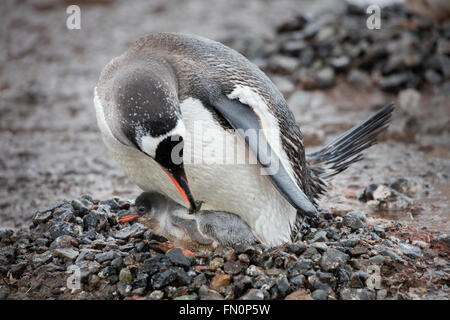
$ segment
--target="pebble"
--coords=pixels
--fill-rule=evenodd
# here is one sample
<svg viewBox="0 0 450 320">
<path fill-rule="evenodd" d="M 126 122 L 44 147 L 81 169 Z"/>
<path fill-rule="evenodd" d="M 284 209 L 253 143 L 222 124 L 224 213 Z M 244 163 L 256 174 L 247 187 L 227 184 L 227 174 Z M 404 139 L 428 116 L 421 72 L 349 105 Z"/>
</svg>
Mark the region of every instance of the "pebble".
<svg viewBox="0 0 450 320">
<path fill-rule="evenodd" d="M 228 261 L 223 265 L 223 270 L 228 274 L 235 275 L 240 273 L 242 269 L 242 266 L 240 262 Z"/>
<path fill-rule="evenodd" d="M 240 298 L 240 300 L 264 300 L 264 293 L 261 291 L 263 290 L 255 289 L 250 289 L 247 293 Z"/>
<path fill-rule="evenodd" d="M 353 230 L 356 230 L 360 228 L 363 228 L 365 225 L 359 216 L 355 214 L 351 213 L 347 213 L 343 218 L 343 225 L 349 227 Z"/>
<path fill-rule="evenodd" d="M 329 248 L 323 255 L 320 263 L 321 267 L 324 271 L 328 271 L 333 270 L 345 264 L 349 258 L 348 255 L 338 250 L 333 248 Z"/>
<path fill-rule="evenodd" d="M 136 238 L 142 236 L 147 229 L 145 226 L 139 223 L 133 223 L 131 226 L 123 228 L 124 229 L 119 230 L 114 234 L 114 238 L 125 240 L 129 238 Z"/>
<path fill-rule="evenodd" d="M 166 255 L 169 259 L 173 265 L 184 267 L 189 267 L 191 264 L 191 260 L 186 257 L 183 253 L 181 249 L 177 248 L 173 248 L 166 253 Z"/>
<path fill-rule="evenodd" d="M 224 263 L 224 259 L 219 257 L 217 257 L 210 261 L 209 266 L 211 269 L 215 270 L 222 267 Z"/>
<path fill-rule="evenodd" d="M 152 300 L 159 300 L 163 299 L 164 295 L 164 292 L 160 290 L 155 290 L 150 293 L 149 298 Z"/>
<path fill-rule="evenodd" d="M 312 244 L 313 247 L 322 252 L 327 250 L 328 248 L 327 244 L 323 242 L 316 242 Z"/>
<path fill-rule="evenodd" d="M 120 270 L 119 276 L 119 280 L 128 283 L 128 284 L 132 282 L 133 278 L 133 277 L 129 269 L 130 268 L 124 268 Z"/>
<path fill-rule="evenodd" d="M 222 300 L 224 299 L 223 296 L 216 291 L 208 288 L 206 285 L 204 285 L 199 288 L 199 296 L 200 300 Z"/>
<path fill-rule="evenodd" d="M 213 277 L 210 284 L 211 288 L 217 291 L 221 288 L 228 286 L 231 282 L 231 275 L 227 274 L 218 274 Z"/>
<path fill-rule="evenodd" d="M 53 251 L 53 256 L 56 257 L 66 258 L 70 260 L 74 260 L 78 257 L 79 253 L 80 252 L 71 248 L 58 248 Z"/>
<path fill-rule="evenodd" d="M 319 289 L 312 291 L 311 297 L 315 300 L 328 300 L 328 292 L 324 290 L 320 289 Z"/>
</svg>

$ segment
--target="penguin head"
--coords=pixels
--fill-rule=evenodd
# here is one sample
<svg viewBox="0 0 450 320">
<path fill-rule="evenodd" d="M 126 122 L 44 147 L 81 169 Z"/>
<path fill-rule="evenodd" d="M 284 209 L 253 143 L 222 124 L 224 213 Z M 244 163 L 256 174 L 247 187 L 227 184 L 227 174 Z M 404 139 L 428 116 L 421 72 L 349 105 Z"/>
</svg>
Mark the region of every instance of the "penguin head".
<svg viewBox="0 0 450 320">
<path fill-rule="evenodd" d="M 178 92 L 174 75 L 168 66 L 160 62 L 141 62 L 127 66 L 114 81 L 114 103 L 118 117 L 118 123 L 121 131 L 135 147 L 153 159 L 169 177 L 190 207 L 190 211 L 196 211 L 196 204 L 184 169 L 183 158 L 184 139 L 186 130 L 183 121 L 178 99 Z"/>
<path fill-rule="evenodd" d="M 139 218 L 143 218 L 149 222 L 157 222 L 161 217 L 167 213 L 170 208 L 168 206 L 169 203 L 167 198 L 160 194 L 155 192 L 144 192 L 136 198 L 135 203 L 130 212 L 128 212 L 119 217 L 118 222 L 125 223 Z"/>
</svg>

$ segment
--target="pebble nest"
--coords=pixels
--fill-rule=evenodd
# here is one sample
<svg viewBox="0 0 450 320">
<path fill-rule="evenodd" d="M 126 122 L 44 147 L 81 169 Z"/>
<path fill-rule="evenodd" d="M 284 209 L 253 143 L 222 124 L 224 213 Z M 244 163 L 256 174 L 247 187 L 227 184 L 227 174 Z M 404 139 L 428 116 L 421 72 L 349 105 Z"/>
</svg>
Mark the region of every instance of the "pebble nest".
<svg viewBox="0 0 450 320">
<path fill-rule="evenodd" d="M 219 248 L 214 251 L 201 251 L 186 255 L 161 236 L 137 222 L 117 223 L 118 217 L 133 209 L 132 201 L 117 199 L 99 201 L 86 195 L 71 201 L 63 200 L 37 212 L 29 228 L 0 231 L 0 299 L 172 299 L 177 300 L 238 299 L 247 300 L 280 299 L 296 300 L 301 299 L 449 299 L 449 236 L 425 230 L 413 230 L 397 222 L 367 218 L 364 212 L 350 212 L 342 217 L 331 212 L 321 212 L 322 221 L 312 226 L 305 220 L 295 242 L 276 248 L 266 248 L 261 245 L 248 246 L 238 245 L 232 248 Z M 79 287 L 72 286 L 68 280 L 75 265 L 78 271 Z"/>
</svg>

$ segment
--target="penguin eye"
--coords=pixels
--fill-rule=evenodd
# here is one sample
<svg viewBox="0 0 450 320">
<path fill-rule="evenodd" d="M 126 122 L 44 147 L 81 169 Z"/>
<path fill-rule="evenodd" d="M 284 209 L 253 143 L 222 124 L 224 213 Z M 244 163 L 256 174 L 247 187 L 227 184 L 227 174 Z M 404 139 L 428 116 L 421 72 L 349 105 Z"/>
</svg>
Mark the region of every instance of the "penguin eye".
<svg viewBox="0 0 450 320">
<path fill-rule="evenodd" d="M 146 209 L 144 206 L 140 206 L 139 208 L 138 206 L 138 213 L 141 214 L 145 213 Z"/>
</svg>

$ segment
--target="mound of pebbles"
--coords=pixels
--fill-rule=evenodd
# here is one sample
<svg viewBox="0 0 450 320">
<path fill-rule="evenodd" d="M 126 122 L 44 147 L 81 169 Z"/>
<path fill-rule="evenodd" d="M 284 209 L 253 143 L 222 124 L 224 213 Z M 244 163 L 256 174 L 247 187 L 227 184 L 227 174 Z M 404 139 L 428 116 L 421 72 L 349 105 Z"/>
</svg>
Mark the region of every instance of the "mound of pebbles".
<svg viewBox="0 0 450 320">
<path fill-rule="evenodd" d="M 311 225 L 305 221 L 294 243 L 275 248 L 266 248 L 262 245 L 242 246 L 195 252 L 194 256 L 186 255 L 178 248 L 173 248 L 165 238 L 152 232 L 140 223 L 117 224 L 118 216 L 130 210 L 131 203 L 117 198 L 105 201 L 94 200 L 88 195 L 75 200 L 58 202 L 47 208 L 38 211 L 34 216 L 32 225 L 28 229 L 0 230 L 0 299 L 264 299 L 381 299 L 448 298 L 449 265 L 448 258 L 449 235 L 436 235 L 426 231 L 415 232 L 395 222 L 371 223 L 362 212 L 351 212 L 342 217 L 322 212 L 323 219 L 319 224 Z"/>
<path fill-rule="evenodd" d="M 298 16 L 279 25 L 273 40 L 265 41 L 239 38 L 225 40 L 225 42 L 248 57 L 271 76 L 282 92 L 287 93 L 299 85 L 306 90 L 330 88 L 335 85 L 338 76 L 342 75 L 349 83 L 362 87 L 376 86 L 385 91 L 398 92 L 403 89 L 419 87 L 426 83 L 450 88 L 450 20 L 439 24 L 429 19 L 412 15 L 404 10 L 402 5 L 394 5 L 381 8 L 381 28 L 372 30 L 366 27 L 367 16 L 365 9 L 349 5 L 340 11 L 321 15 L 316 17 Z"/>
</svg>

